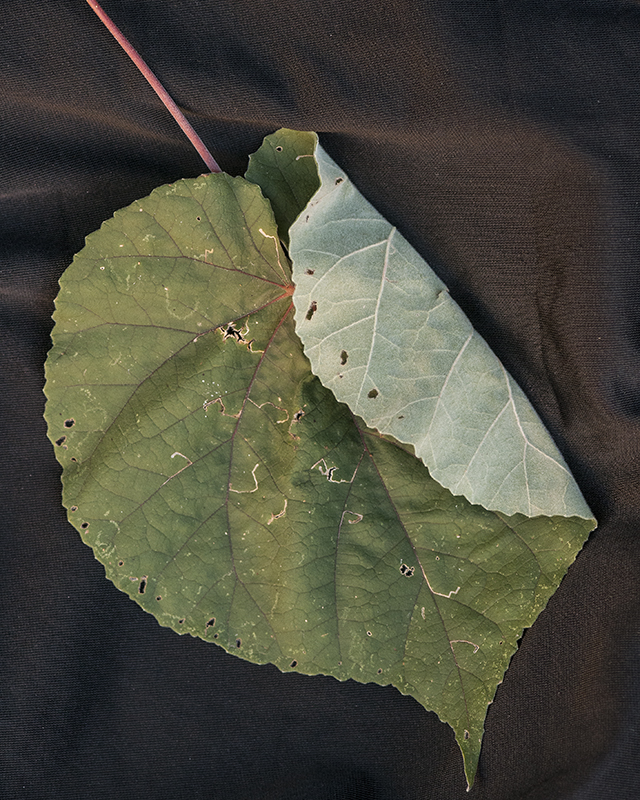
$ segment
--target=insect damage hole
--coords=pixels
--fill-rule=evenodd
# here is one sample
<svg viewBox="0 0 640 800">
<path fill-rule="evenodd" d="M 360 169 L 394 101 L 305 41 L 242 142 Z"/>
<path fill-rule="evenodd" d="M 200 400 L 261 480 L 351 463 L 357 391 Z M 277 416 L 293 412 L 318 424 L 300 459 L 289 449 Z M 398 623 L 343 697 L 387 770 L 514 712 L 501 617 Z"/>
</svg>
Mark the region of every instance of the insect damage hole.
<svg viewBox="0 0 640 800">
<path fill-rule="evenodd" d="M 464 733 L 464 740 L 468 740 L 470 736 L 470 735 L 468 730 L 465 730 Z"/>
<path fill-rule="evenodd" d="M 86 521 L 82 523 L 80 527 L 84 530 L 88 529 L 89 525 L 89 522 L 86 522 Z"/>
<path fill-rule="evenodd" d="M 211 627 L 215 626 L 216 620 L 215 616 L 214 618 L 213 616 L 212 618 L 208 620 L 205 626 L 205 629 L 211 628 Z"/>
<path fill-rule="evenodd" d="M 340 356 L 340 361 L 341 365 L 345 365 L 347 362 L 348 358 L 348 354 L 346 350 L 342 350 Z"/>
<path fill-rule="evenodd" d="M 60 446 L 62 446 L 66 440 L 66 435 L 64 435 L 55 441 L 55 445 L 59 447 Z"/>
<path fill-rule="evenodd" d="M 297 660 L 294 659 L 290 664 L 290 668 L 294 668 L 297 667 L 298 663 Z"/>
<path fill-rule="evenodd" d="M 307 321 L 311 320 L 317 310 L 317 303 L 316 301 L 312 301 L 310 306 L 306 314 L 306 319 Z"/>
<path fill-rule="evenodd" d="M 76 421 L 73 418 L 69 418 L 64 421 L 64 427 L 66 428 L 70 428 L 74 426 Z"/>
<path fill-rule="evenodd" d="M 148 576 L 143 576 L 140 580 L 138 591 L 139 594 L 144 594 L 146 590 Z"/>
<path fill-rule="evenodd" d="M 400 568 L 400 573 L 406 577 L 412 577 L 415 571 L 415 567 L 411 567 L 404 563 L 403 563 Z"/>
<path fill-rule="evenodd" d="M 275 149 L 277 152 L 281 152 L 283 151 L 283 147 L 281 146 L 276 146 Z"/>
<path fill-rule="evenodd" d="M 242 641 L 239 637 L 235 642 L 236 648 L 240 649 L 242 645 Z"/>
</svg>

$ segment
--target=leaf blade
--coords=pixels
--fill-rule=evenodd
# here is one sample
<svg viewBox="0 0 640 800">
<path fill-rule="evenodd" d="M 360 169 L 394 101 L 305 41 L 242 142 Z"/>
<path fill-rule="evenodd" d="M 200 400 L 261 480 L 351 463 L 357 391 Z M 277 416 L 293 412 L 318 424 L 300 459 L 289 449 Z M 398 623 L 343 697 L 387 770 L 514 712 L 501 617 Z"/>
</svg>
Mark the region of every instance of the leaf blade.
<svg viewBox="0 0 640 800">
<path fill-rule="evenodd" d="M 210 176 L 159 190 L 118 215 L 90 240 L 62 279 L 46 382 L 48 432 L 63 467 L 64 500 L 70 519 L 114 583 L 165 626 L 220 644 L 229 652 L 257 663 L 273 662 L 281 669 L 396 686 L 451 723 L 464 756 L 467 779 L 472 782 L 479 756 L 485 713 L 524 627 L 532 623 L 587 537 L 591 524 L 583 520 L 507 518 L 454 497 L 434 480 L 409 450 L 367 428 L 313 377 L 293 326 L 290 285 L 278 277 L 289 269 L 277 245 L 275 221 L 259 190 L 227 177 Z M 195 242 L 176 221 L 174 200 L 187 223 L 199 214 L 212 186 L 217 186 L 207 218 L 215 220 L 215 231 Z M 159 231 L 137 221 L 148 207 L 167 235 L 168 256 L 161 249 Z"/>
</svg>

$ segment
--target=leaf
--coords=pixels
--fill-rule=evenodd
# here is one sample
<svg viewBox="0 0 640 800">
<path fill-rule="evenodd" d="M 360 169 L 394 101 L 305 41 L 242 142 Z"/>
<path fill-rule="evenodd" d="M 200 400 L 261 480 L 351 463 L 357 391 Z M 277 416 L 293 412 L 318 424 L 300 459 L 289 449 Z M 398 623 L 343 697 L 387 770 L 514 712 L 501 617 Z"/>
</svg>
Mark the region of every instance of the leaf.
<svg viewBox="0 0 640 800">
<path fill-rule="evenodd" d="M 275 219 L 258 186 L 221 174 L 179 181 L 118 212 L 90 237 L 62 278 L 46 375 L 48 434 L 63 468 L 63 498 L 70 520 L 104 566 L 108 577 L 163 625 L 217 643 L 231 653 L 257 663 L 271 662 L 281 669 L 397 686 L 454 727 L 470 783 L 476 771 L 486 711 L 523 631 L 541 611 L 592 527 L 582 519 L 508 517 L 470 504 L 442 488 L 407 448 L 367 428 L 313 376 L 294 328 L 289 267 L 277 240 Z"/>
<path fill-rule="evenodd" d="M 289 228 L 319 187 L 318 172 L 314 155 L 318 137 L 312 132 L 303 132 L 282 129 L 266 137 L 258 151 L 250 156 L 248 168 L 245 175 L 246 179 L 259 185 L 271 203 L 278 227 L 278 235 L 286 247 L 289 243 Z"/>
<path fill-rule="evenodd" d="M 319 146 L 316 154 L 322 186 L 291 229 L 296 328 L 316 376 L 371 427 L 412 445 L 435 479 L 456 495 L 463 495 L 471 502 L 508 514 L 577 516 L 593 521 L 593 516 L 561 455 L 527 398 L 449 295 L 445 285 L 400 234 L 361 195 L 342 171 Z"/>
</svg>

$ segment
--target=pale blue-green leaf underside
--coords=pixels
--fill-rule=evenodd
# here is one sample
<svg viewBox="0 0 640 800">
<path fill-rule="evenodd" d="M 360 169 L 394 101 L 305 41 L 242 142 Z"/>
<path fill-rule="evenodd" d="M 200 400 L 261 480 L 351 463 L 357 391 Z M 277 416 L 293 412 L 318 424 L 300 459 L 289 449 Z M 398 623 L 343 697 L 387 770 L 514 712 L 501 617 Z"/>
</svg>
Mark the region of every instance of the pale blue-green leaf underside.
<svg viewBox="0 0 640 800">
<path fill-rule="evenodd" d="M 345 174 L 318 145 L 316 155 L 322 185 L 290 230 L 297 331 L 316 376 L 371 427 L 413 446 L 433 477 L 455 495 L 464 495 L 470 502 L 510 515 L 578 516 L 587 519 L 594 518 L 558 449 L 527 398 L 449 294 L 445 285 L 395 228 L 368 203 Z"/>
</svg>

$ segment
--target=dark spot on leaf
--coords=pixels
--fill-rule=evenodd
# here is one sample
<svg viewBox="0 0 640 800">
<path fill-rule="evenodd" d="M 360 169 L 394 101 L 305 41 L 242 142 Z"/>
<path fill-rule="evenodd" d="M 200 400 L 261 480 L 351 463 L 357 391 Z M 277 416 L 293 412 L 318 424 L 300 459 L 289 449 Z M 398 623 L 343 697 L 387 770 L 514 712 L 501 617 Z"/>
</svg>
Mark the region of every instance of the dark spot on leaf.
<svg viewBox="0 0 640 800">
<path fill-rule="evenodd" d="M 305 222 L 308 222 L 310 217 L 310 215 L 306 215 Z"/>
<path fill-rule="evenodd" d="M 89 527 L 89 523 L 85 521 L 85 522 L 82 523 L 81 526 L 82 529 L 85 530 Z"/>
<path fill-rule="evenodd" d="M 283 147 L 281 146 L 276 146 L 275 150 L 278 152 L 282 152 L 283 151 Z"/>
<path fill-rule="evenodd" d="M 71 506 L 70 511 L 71 512 L 73 513 L 77 511 L 78 509 L 78 507 L 74 505 L 75 506 Z"/>
<path fill-rule="evenodd" d="M 213 617 L 207 621 L 205 628 L 207 628 L 207 629 L 214 626 L 216 621 L 215 617 Z"/>
<path fill-rule="evenodd" d="M 345 365 L 347 362 L 348 358 L 348 354 L 346 350 L 342 350 L 340 357 L 340 361 L 341 365 Z"/>
<path fill-rule="evenodd" d="M 400 568 L 400 571 L 404 576 L 409 577 L 413 576 L 413 575 L 415 571 L 415 567 L 411 567 L 403 563 Z"/>
<path fill-rule="evenodd" d="M 219 635 L 218 633 L 215 633 L 213 637 L 214 639 L 218 639 Z"/>
<path fill-rule="evenodd" d="M 138 591 L 139 594 L 144 594 L 146 590 L 147 582 L 147 578 L 146 576 L 140 579 L 140 581 Z"/>
<path fill-rule="evenodd" d="M 464 739 L 467 740 L 468 740 L 470 735 L 469 732 L 470 731 L 465 730 L 464 733 Z"/>
<path fill-rule="evenodd" d="M 56 440 L 55 444 L 56 446 L 60 446 L 63 445 L 66 440 L 67 437 L 63 435 L 58 439 Z"/>
<path fill-rule="evenodd" d="M 293 660 L 290 665 L 291 668 L 295 668 L 296 667 L 298 663 L 297 660 Z"/>
<path fill-rule="evenodd" d="M 317 309 L 317 305 L 316 301 L 312 301 L 312 302 L 307 312 L 306 317 L 307 320 L 311 320 Z"/>
<path fill-rule="evenodd" d="M 335 185 L 337 185 L 341 184 L 344 180 L 344 178 L 342 177 L 338 177 L 335 181 Z"/>
<path fill-rule="evenodd" d="M 240 330 L 234 328 L 232 324 L 229 324 L 224 332 L 224 339 L 230 338 L 234 338 L 237 342 L 244 342 L 245 340 Z"/>
<path fill-rule="evenodd" d="M 240 638 L 239 638 L 237 639 L 236 640 L 236 646 L 238 649 L 242 646 L 242 642 Z"/>
<path fill-rule="evenodd" d="M 75 420 L 76 419 L 70 418 L 64 421 L 64 427 L 69 428 L 73 427 L 75 424 Z"/>
<path fill-rule="evenodd" d="M 399 421 L 400 420 L 404 419 L 404 415 L 399 415 L 401 416 L 398 416 Z"/>
<path fill-rule="evenodd" d="M 377 674 L 382 674 L 383 669 L 382 671 L 382 669 L 378 669 L 377 672 Z"/>
<path fill-rule="evenodd" d="M 374 389 L 373 389 L 371 390 L 370 390 L 367 396 L 369 397 L 367 398 L 375 399 L 379 394 L 378 390 Z"/>
<path fill-rule="evenodd" d="M 305 269 L 305 274 L 310 275 L 314 275 L 315 271 L 316 270 L 308 269 L 306 271 Z M 308 217 L 307 218 L 308 220 Z"/>
</svg>

